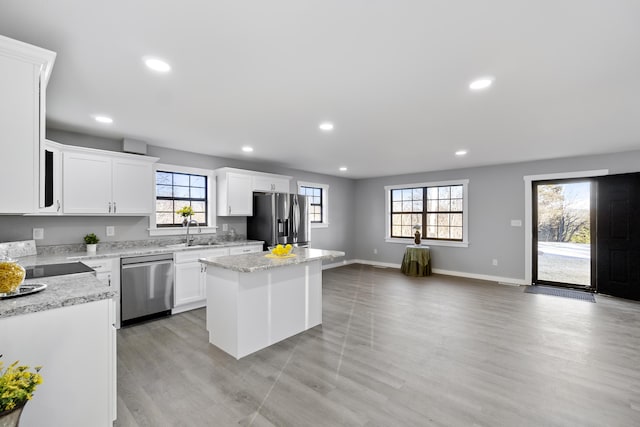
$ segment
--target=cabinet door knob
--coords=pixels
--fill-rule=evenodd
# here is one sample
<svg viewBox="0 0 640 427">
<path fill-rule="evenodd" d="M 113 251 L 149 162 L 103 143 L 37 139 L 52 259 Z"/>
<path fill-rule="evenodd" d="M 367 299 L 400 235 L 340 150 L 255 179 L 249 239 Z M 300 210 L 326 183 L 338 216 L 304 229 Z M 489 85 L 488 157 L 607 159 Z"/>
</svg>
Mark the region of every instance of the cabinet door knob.
<svg viewBox="0 0 640 427">
<path fill-rule="evenodd" d="M 116 213 L 116 202 L 113 202 L 113 213 Z"/>
<path fill-rule="evenodd" d="M 108 213 L 111 213 L 112 211 L 112 204 L 110 201 L 108 204 Z"/>
<path fill-rule="evenodd" d="M 59 200 L 56 201 L 57 205 L 56 212 L 59 212 L 61 208 L 61 205 Z"/>
<path fill-rule="evenodd" d="M 231 206 L 228 206 L 228 213 L 231 214 Z"/>
</svg>

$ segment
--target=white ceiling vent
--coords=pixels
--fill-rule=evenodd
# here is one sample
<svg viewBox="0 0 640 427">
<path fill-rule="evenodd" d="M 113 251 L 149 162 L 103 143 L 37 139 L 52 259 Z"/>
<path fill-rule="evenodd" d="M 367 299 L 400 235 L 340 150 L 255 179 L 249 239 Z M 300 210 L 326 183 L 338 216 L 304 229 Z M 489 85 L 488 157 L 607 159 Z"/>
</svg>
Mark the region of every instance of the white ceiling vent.
<svg viewBox="0 0 640 427">
<path fill-rule="evenodd" d="M 147 153 L 147 143 L 143 141 L 136 140 L 127 138 L 123 138 L 123 151 L 129 153 L 139 154 L 146 155 Z"/>
</svg>

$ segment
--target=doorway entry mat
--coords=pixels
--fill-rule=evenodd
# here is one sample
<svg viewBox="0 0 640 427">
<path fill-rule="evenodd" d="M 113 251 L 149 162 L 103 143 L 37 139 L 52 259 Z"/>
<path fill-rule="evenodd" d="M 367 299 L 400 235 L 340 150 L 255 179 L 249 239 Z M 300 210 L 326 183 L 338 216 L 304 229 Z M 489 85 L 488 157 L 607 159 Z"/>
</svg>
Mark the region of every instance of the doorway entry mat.
<svg viewBox="0 0 640 427">
<path fill-rule="evenodd" d="M 545 286 L 533 285 L 531 286 L 526 286 L 524 292 L 527 293 L 549 295 L 581 300 L 590 302 L 594 303 L 596 302 L 594 293 L 583 291 L 570 289 L 551 287 Z"/>
</svg>

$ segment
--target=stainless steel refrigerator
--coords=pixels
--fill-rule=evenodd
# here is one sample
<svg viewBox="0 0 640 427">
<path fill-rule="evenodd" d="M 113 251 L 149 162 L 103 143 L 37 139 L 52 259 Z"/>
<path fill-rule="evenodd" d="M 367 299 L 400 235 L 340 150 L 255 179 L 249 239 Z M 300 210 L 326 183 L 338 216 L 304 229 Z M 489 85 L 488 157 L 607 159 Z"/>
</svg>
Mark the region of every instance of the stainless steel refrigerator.
<svg viewBox="0 0 640 427">
<path fill-rule="evenodd" d="M 253 216 L 247 218 L 247 238 L 253 240 L 261 240 L 265 242 L 264 249 L 268 246 L 274 246 L 278 244 L 291 244 L 295 246 L 309 246 L 310 240 L 310 225 L 308 200 L 306 196 L 284 193 L 253 193 Z"/>
</svg>

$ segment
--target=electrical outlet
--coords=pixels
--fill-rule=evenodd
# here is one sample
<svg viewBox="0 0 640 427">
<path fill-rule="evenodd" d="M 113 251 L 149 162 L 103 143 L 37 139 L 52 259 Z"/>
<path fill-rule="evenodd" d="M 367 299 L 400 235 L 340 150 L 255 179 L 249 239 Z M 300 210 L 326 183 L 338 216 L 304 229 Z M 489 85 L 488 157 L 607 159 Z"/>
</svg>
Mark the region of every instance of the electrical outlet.
<svg viewBox="0 0 640 427">
<path fill-rule="evenodd" d="M 224 232 L 228 231 L 228 224 L 222 224 L 222 231 Z"/>
<path fill-rule="evenodd" d="M 115 227 L 113 226 L 106 226 L 106 236 L 111 237 L 115 235 Z"/>
<path fill-rule="evenodd" d="M 373 251 L 374 254 L 377 254 L 378 252 L 377 248 L 374 248 Z"/>
<path fill-rule="evenodd" d="M 492 261 L 492 265 L 494 266 L 498 266 L 498 261 L 497 259 L 493 259 Z"/>
<path fill-rule="evenodd" d="M 36 240 L 42 240 L 44 237 L 44 229 L 42 228 L 33 228 L 33 239 Z"/>
</svg>

